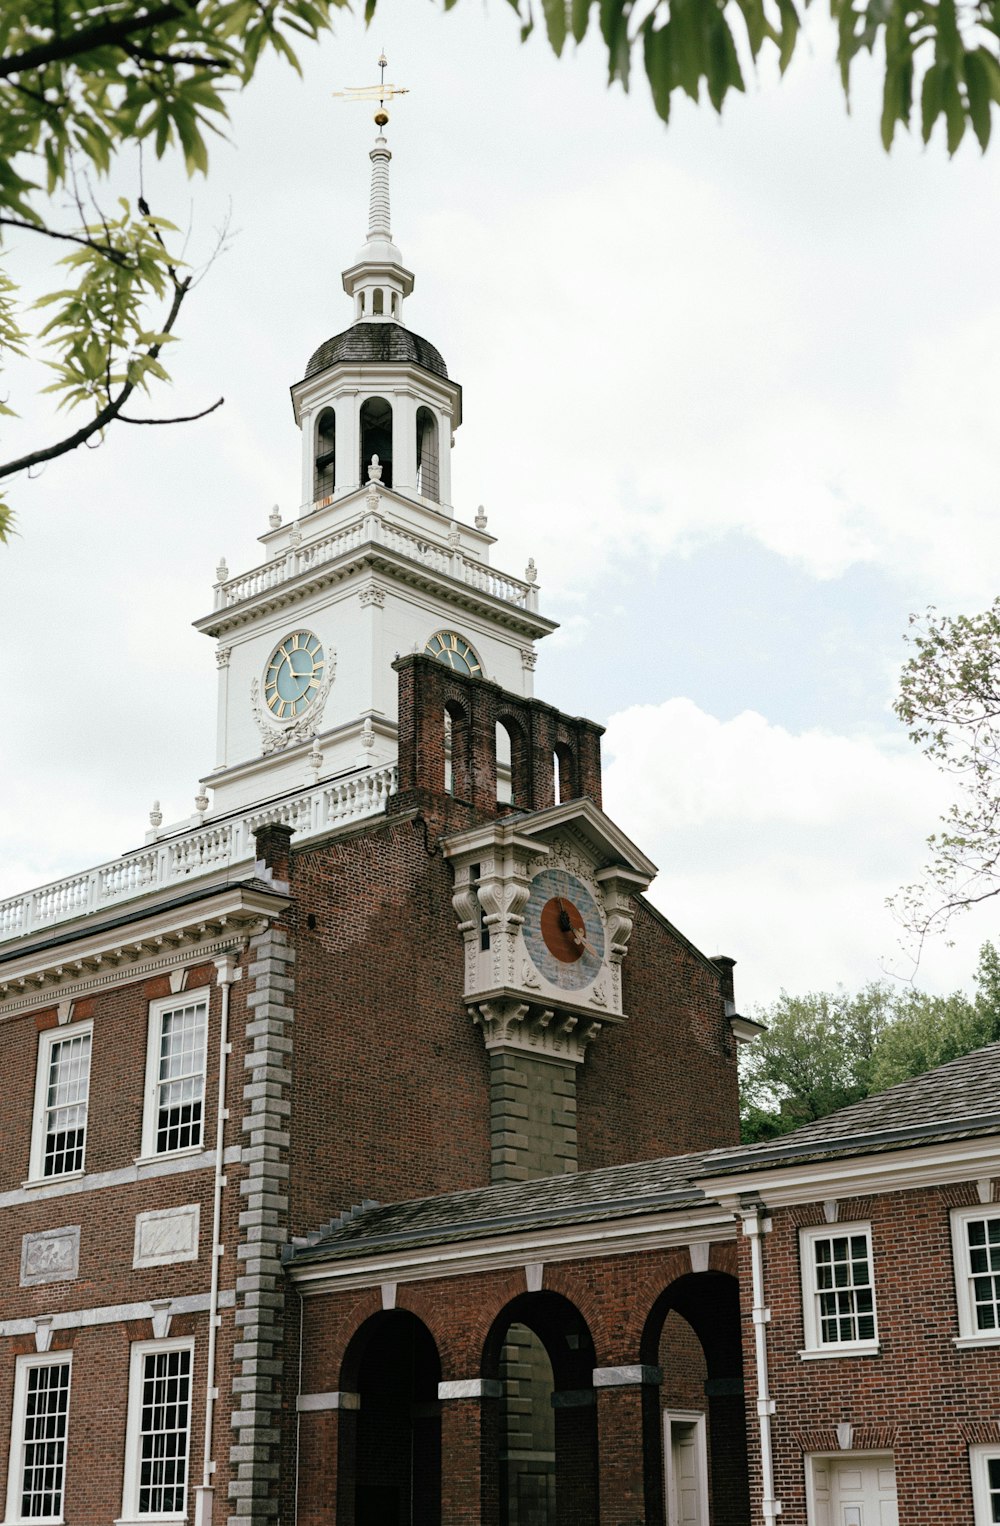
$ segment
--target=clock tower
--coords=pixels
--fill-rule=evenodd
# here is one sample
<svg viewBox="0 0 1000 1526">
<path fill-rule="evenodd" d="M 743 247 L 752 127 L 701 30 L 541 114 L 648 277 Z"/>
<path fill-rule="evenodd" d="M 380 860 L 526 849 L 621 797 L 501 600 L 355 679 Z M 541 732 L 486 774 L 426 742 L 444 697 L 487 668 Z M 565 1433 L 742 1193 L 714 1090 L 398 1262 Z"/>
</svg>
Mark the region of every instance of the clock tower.
<svg viewBox="0 0 1000 1526">
<path fill-rule="evenodd" d="M 368 237 L 341 279 L 354 312 L 349 326 L 317 346 L 290 394 L 302 441 L 301 506 L 288 523 L 275 510 L 261 541 L 265 553 L 259 565 L 235 577 L 220 563 L 213 610 L 196 627 L 215 639 L 218 676 L 216 767 L 201 782 L 214 796 L 209 818 L 217 818 L 325 780 L 350 780 L 352 774 L 393 764 L 397 753 L 397 686 L 391 663 L 403 653 L 425 652 L 458 673 L 487 679 L 520 696 L 531 696 L 536 642 L 556 627 L 539 612 L 534 563 L 518 578 L 490 566 L 491 536 L 481 508 L 470 523 L 458 518 L 452 505 L 450 454 L 462 416 L 462 392 L 435 346 L 405 326 L 402 309 L 415 284 L 390 233 L 389 151 L 381 117 L 372 151 Z"/>
</svg>

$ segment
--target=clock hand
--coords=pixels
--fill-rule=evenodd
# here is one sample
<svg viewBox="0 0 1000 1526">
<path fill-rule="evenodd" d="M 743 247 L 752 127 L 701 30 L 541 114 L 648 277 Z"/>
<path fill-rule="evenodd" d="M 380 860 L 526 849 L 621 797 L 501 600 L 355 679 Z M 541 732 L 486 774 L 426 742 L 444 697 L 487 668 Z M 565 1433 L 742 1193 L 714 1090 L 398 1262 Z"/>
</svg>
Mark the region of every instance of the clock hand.
<svg viewBox="0 0 1000 1526">
<path fill-rule="evenodd" d="M 597 957 L 596 951 L 587 939 L 582 928 L 571 929 L 574 940 L 577 946 L 585 948 Z"/>
</svg>

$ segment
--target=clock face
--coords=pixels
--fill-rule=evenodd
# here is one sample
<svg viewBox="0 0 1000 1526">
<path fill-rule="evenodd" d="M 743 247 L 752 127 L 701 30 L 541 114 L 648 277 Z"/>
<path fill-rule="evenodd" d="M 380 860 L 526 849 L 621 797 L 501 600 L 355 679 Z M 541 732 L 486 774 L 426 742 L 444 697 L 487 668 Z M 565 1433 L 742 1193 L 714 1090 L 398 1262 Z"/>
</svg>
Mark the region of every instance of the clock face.
<svg viewBox="0 0 1000 1526">
<path fill-rule="evenodd" d="M 425 652 L 465 676 L 483 677 L 481 664 L 474 650 L 464 637 L 453 631 L 443 630 L 436 633 L 429 639 L 424 648 Z"/>
<path fill-rule="evenodd" d="M 319 639 L 308 631 L 300 630 L 287 635 L 273 652 L 266 666 L 264 680 L 264 698 L 268 709 L 277 720 L 293 720 L 302 714 L 312 703 L 320 691 L 326 669 L 325 653 Z"/>
<path fill-rule="evenodd" d="M 535 877 L 524 913 L 523 935 L 525 946 L 534 965 L 547 980 L 564 990 L 581 990 L 593 982 L 603 965 L 605 950 L 605 934 L 600 912 L 589 890 L 573 875 L 561 869 L 545 869 Z"/>
</svg>

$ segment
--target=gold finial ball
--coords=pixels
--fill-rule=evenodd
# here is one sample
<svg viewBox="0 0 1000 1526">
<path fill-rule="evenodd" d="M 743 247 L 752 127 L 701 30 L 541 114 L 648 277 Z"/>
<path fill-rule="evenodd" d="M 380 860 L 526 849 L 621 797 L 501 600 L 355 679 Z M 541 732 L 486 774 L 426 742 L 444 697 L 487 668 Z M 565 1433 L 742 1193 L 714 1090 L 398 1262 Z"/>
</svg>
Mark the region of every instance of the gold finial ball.
<svg viewBox="0 0 1000 1526">
<path fill-rule="evenodd" d="M 381 109 L 374 114 L 374 122 L 380 128 L 385 126 L 389 120 L 389 114 L 385 111 Z"/>
</svg>

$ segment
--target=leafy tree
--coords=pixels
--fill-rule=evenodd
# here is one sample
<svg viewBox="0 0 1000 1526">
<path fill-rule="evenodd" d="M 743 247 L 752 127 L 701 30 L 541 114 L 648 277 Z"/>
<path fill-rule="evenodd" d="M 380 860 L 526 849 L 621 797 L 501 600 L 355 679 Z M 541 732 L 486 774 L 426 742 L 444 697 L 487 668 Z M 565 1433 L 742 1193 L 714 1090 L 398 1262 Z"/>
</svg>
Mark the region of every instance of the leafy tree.
<svg viewBox="0 0 1000 1526">
<path fill-rule="evenodd" d="M 924 616 L 911 616 L 910 655 L 902 673 L 895 709 L 909 729 L 910 737 L 940 769 L 954 777 L 958 797 L 942 820 L 940 830 L 927 838 L 932 858 L 921 880 L 904 888 L 891 903 L 920 946 L 926 934 L 945 929 L 954 914 L 1000 893 L 1000 597 L 984 613 L 972 616 L 941 616 L 931 607 Z"/>
<path fill-rule="evenodd" d="M 747 1142 L 774 1137 L 1000 1038 L 1000 950 L 988 943 L 980 951 L 973 999 L 959 992 L 943 997 L 873 981 L 854 997 L 841 989 L 834 993 L 813 993 L 793 999 L 784 992 L 770 1008 L 756 1014 L 768 1030 L 755 1044 L 741 1051 L 742 1138 Z"/>
<path fill-rule="evenodd" d="M 330 25 L 331 9 L 347 0 L 127 0 L 23 0 L 0 15 L 0 239 L 15 230 L 66 249 L 66 280 L 40 300 L 50 314 L 39 336 L 51 347 L 52 390 L 63 408 L 78 408 L 88 416 L 81 426 L 53 443 L 0 466 L 0 479 L 35 466 L 102 434 L 116 418 L 131 423 L 174 422 L 136 418 L 123 412 L 132 395 L 168 378 L 162 356 L 193 282 L 172 242 L 176 229 L 137 197 L 135 207 L 123 199 L 112 209 L 101 204 L 95 190 L 127 145 L 149 141 L 158 156 L 180 153 L 190 174 L 207 172 L 207 137 L 226 121 L 226 96 L 247 86 L 266 50 L 274 50 L 298 68 L 292 38 L 314 39 Z M 26 351 L 27 340 L 17 287 L 7 271 L 0 269 L 0 359 Z M 0 540 L 9 528 L 9 506 L 0 498 Z M 15 411 L 0 398 L 0 414 Z"/>
<path fill-rule="evenodd" d="M 989 142 L 993 108 L 1000 100 L 1000 0 L 830 0 L 830 10 L 838 32 L 837 61 L 845 94 L 849 93 L 852 66 L 860 53 L 880 50 L 885 58 L 881 134 L 886 150 L 891 146 L 897 126 L 918 122 L 925 143 L 939 118 L 945 118 L 948 151 L 954 154 L 970 125 L 983 150 Z M 728 91 L 745 89 L 743 60 L 773 55 L 783 73 L 795 52 L 806 0 L 715 0 L 538 0 L 552 47 L 559 55 L 569 37 L 581 42 L 595 13 L 609 57 L 609 79 L 628 87 L 634 55 L 639 52 L 658 114 L 667 121 L 675 92 L 682 91 L 697 102 L 704 88 L 713 107 L 720 112 Z M 509 0 L 522 19 L 524 36 L 534 25 L 534 0 Z M 374 12 L 374 0 L 368 0 L 367 13 Z"/>
</svg>

